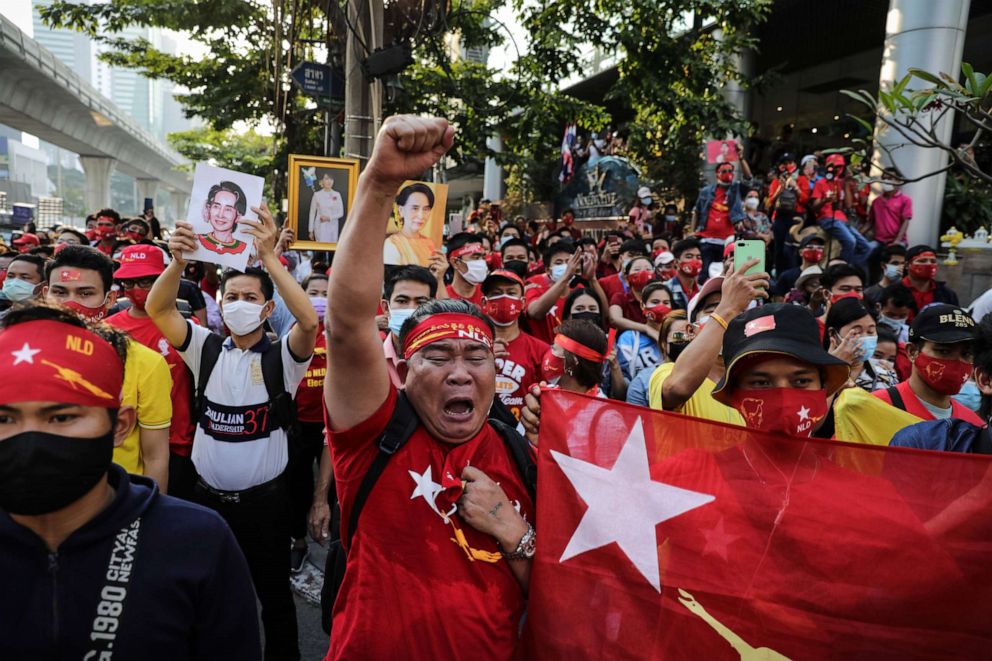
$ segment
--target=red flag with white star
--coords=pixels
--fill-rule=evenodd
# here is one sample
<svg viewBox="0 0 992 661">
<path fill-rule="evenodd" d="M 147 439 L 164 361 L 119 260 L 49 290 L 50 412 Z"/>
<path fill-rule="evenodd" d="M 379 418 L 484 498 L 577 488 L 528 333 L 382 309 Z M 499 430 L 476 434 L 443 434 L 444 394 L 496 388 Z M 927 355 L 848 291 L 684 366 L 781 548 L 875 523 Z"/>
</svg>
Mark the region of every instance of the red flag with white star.
<svg viewBox="0 0 992 661">
<path fill-rule="evenodd" d="M 538 544 L 531 579 L 524 653 L 530 659 L 673 659 L 802 658 L 929 659 L 988 658 L 992 651 L 992 461 L 988 456 L 930 452 L 763 434 L 743 428 L 557 391 L 543 393 L 538 471 Z"/>
</svg>

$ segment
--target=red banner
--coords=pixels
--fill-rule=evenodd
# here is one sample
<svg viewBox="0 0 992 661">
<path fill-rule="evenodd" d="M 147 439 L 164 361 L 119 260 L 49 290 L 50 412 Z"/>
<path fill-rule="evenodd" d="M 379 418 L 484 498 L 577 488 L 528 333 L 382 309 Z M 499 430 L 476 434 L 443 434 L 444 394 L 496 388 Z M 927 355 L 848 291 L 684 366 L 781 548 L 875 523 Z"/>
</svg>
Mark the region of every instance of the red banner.
<svg viewBox="0 0 992 661">
<path fill-rule="evenodd" d="M 746 429 L 559 391 L 543 394 L 538 476 L 538 548 L 532 573 L 524 651 L 532 659 L 912 659 L 992 658 L 992 470 L 989 456 L 931 452 L 759 434 Z"/>
</svg>

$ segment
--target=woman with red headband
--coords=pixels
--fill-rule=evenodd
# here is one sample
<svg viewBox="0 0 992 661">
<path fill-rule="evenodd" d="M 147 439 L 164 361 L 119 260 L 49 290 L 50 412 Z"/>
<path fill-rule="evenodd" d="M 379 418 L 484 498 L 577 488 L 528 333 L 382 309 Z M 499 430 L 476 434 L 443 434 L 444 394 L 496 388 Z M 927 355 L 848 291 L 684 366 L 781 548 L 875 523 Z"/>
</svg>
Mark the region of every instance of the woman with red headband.
<svg viewBox="0 0 992 661">
<path fill-rule="evenodd" d="M 587 320 L 577 319 L 563 322 L 559 328 L 553 344 L 549 349 L 542 364 L 542 375 L 545 382 L 560 389 L 605 398 L 599 387 L 603 371 L 603 364 L 609 355 L 614 331 L 611 331 L 609 340 L 602 330 Z"/>
</svg>

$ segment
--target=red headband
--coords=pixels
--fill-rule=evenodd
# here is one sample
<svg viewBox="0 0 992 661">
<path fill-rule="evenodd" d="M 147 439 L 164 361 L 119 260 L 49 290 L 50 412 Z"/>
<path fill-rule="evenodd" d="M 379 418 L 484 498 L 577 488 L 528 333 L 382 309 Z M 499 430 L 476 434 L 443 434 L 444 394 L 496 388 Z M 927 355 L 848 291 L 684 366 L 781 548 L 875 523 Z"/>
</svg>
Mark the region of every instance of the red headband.
<svg viewBox="0 0 992 661">
<path fill-rule="evenodd" d="M 478 318 L 472 315 L 464 313 L 442 313 L 432 315 L 417 324 L 406 337 L 403 348 L 404 359 L 408 360 L 418 351 L 435 342 L 448 339 L 466 339 L 478 341 L 483 344 L 491 351 L 494 343 L 492 332 L 488 325 Z"/>
<path fill-rule="evenodd" d="M 484 253 L 484 248 L 481 242 L 471 242 L 473 243 L 468 243 L 450 253 L 450 258 L 458 258 L 466 254 L 480 253 Z"/>
<path fill-rule="evenodd" d="M 922 257 L 923 258 L 936 258 L 936 254 L 931 251 L 924 251 L 926 252 L 921 252 L 913 256 L 912 261 Z"/>
<path fill-rule="evenodd" d="M 14 325 L 0 332 L 0 365 L 5 376 L 0 382 L 0 402 L 48 401 L 106 408 L 116 408 L 120 406 L 124 370 L 118 354 L 109 343 L 89 330 L 52 320 L 39 320 Z"/>
<path fill-rule="evenodd" d="M 613 346 L 616 333 L 616 329 L 611 328 L 609 332 L 607 349 L 604 355 L 562 334 L 557 334 L 553 342 L 563 349 L 581 358 L 595 362 L 600 363 L 604 362 L 612 351 Z"/>
</svg>

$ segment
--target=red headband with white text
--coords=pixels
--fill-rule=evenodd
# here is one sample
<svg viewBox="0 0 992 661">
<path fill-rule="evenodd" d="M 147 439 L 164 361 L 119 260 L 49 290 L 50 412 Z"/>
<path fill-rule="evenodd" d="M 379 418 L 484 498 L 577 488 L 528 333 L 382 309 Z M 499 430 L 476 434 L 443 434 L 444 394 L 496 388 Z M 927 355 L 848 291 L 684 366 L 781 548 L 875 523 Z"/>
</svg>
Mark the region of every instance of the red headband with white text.
<svg viewBox="0 0 992 661">
<path fill-rule="evenodd" d="M 432 343 L 449 339 L 466 339 L 478 341 L 483 344 L 492 352 L 494 342 L 492 331 L 486 323 L 473 315 L 462 313 L 443 313 L 432 315 L 420 322 L 407 334 L 403 347 L 404 359 L 409 360 L 412 355 Z"/>
</svg>

